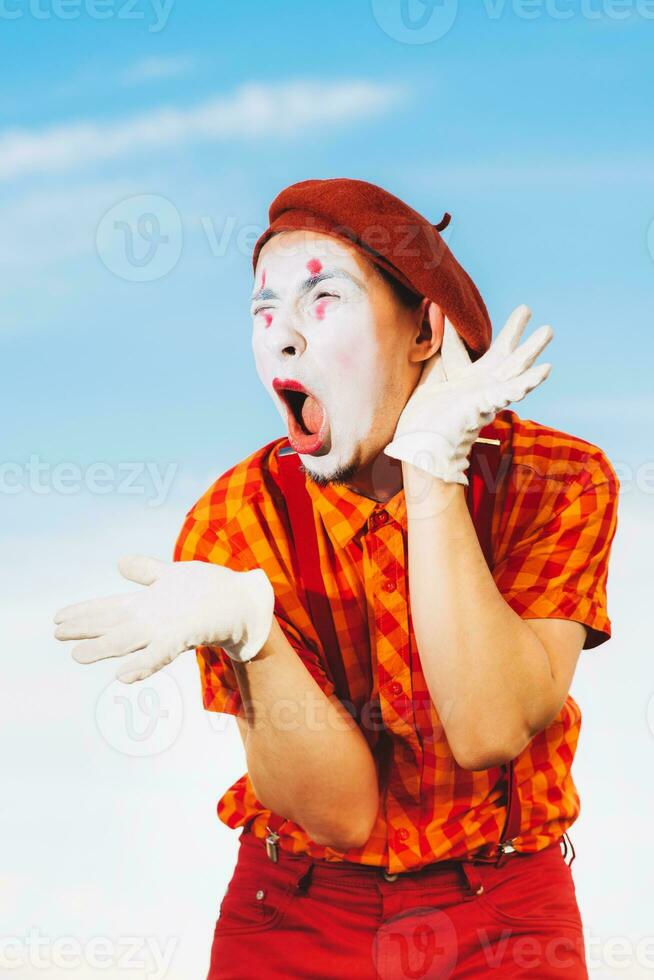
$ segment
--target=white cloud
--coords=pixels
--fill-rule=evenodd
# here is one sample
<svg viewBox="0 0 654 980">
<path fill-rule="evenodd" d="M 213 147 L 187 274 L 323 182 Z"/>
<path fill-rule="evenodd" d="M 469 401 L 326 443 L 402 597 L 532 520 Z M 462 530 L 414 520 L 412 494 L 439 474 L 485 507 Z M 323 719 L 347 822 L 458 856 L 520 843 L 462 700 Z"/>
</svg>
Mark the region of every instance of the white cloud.
<svg viewBox="0 0 654 980">
<path fill-rule="evenodd" d="M 0 133 L 0 180 L 11 180 L 33 173 L 66 172 L 94 162 L 115 159 L 136 152 L 173 146 L 199 140 L 252 139 L 294 136 L 318 125 L 339 125 L 388 111 L 407 95 L 404 87 L 361 81 L 322 83 L 311 81 L 297 81 L 283 84 L 252 83 L 238 87 L 231 95 L 216 97 L 189 108 L 164 106 L 144 114 L 110 122 L 79 121 L 33 130 L 6 130 Z"/>
<path fill-rule="evenodd" d="M 101 216 L 112 204 L 134 193 L 133 183 L 128 181 L 113 181 L 90 184 L 76 184 L 70 187 L 33 192 L 21 197 L 8 196 L 0 201 L 0 262 L 4 270 L 13 276 L 21 271 L 54 266 L 69 257 L 89 252 L 93 247 L 96 224 Z M 12 284 L 7 276 L 4 285 L 8 289 Z"/>
<path fill-rule="evenodd" d="M 119 75 L 119 81 L 126 85 L 132 85 L 153 82 L 187 74 L 192 71 L 195 66 L 195 60 L 189 56 L 177 55 L 179 56 L 147 57 L 141 59 L 122 71 Z"/>
</svg>

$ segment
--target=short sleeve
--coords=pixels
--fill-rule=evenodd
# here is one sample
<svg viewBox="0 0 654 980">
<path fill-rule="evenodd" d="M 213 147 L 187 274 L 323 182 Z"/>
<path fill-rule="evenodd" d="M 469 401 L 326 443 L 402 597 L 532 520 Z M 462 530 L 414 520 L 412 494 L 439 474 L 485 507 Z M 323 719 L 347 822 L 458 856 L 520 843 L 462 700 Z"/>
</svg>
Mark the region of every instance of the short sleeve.
<svg viewBox="0 0 654 980">
<path fill-rule="evenodd" d="M 204 646 L 196 648 L 196 657 L 200 673 L 202 701 L 205 710 L 243 716 L 242 700 L 231 659 L 221 647 Z"/>
<path fill-rule="evenodd" d="M 231 659 L 227 653 L 219 646 L 202 646 L 195 649 L 200 674 L 202 701 L 207 710 L 237 715 L 242 714 L 240 692 Z M 173 561 L 202 560 L 241 570 L 233 560 L 227 543 L 207 521 L 197 518 L 192 509 L 187 515 L 174 547 Z"/>
<path fill-rule="evenodd" d="M 243 716 L 242 699 L 231 659 L 221 647 L 206 646 L 197 648 L 196 653 L 200 673 L 203 705 L 207 710 Z M 295 627 L 276 614 L 277 619 L 282 631 L 320 688 L 328 697 L 335 693 L 335 687 L 326 674 L 318 657 L 305 643 Z"/>
<path fill-rule="evenodd" d="M 242 699 L 232 660 L 222 647 L 216 646 L 202 646 L 195 649 L 200 674 L 202 701 L 205 710 L 243 716 Z M 236 571 L 245 571 L 249 568 L 234 556 L 229 543 L 229 536 L 225 529 L 218 529 L 203 519 L 198 519 L 191 510 L 186 518 L 175 545 L 173 557 L 175 561 L 192 560 L 208 561 L 228 567 Z M 274 613 L 284 634 L 314 679 L 326 695 L 330 696 L 336 690 L 325 672 L 319 657 L 290 620 L 280 604 L 278 593 L 288 594 L 288 588 L 275 588 L 276 596 Z"/>
<path fill-rule="evenodd" d="M 611 638 L 611 624 L 607 608 L 607 583 L 609 558 L 617 524 L 619 480 L 604 456 L 599 479 L 580 479 L 570 490 L 560 507 L 549 513 L 544 523 L 539 524 L 537 519 L 527 528 L 523 536 L 511 544 L 492 572 L 499 590 L 507 602 L 523 619 L 556 618 L 580 622 L 588 628 L 584 649 L 594 648 Z"/>
</svg>

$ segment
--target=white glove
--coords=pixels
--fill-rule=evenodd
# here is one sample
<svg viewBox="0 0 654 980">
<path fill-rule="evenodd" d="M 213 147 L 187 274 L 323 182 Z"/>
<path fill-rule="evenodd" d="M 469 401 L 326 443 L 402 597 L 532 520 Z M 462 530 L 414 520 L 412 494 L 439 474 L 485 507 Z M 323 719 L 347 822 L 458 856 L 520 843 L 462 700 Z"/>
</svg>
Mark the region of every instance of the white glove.
<svg viewBox="0 0 654 980">
<path fill-rule="evenodd" d="M 144 679 L 168 664 L 184 651 L 203 645 L 220 645 L 236 661 L 245 662 L 255 657 L 265 643 L 271 628 L 274 604 L 274 590 L 263 569 L 237 572 L 223 566 L 200 561 L 164 562 L 143 556 L 126 556 L 119 561 L 118 569 L 125 578 L 148 587 L 137 592 L 91 600 L 63 608 L 55 616 L 55 638 L 62 640 L 83 640 L 72 649 L 72 655 L 79 663 L 89 663 L 109 657 L 120 657 L 140 651 L 121 665 L 115 677 L 126 682 Z"/>
<path fill-rule="evenodd" d="M 511 314 L 499 335 L 481 358 L 472 362 L 463 342 L 447 317 L 441 349 L 426 362 L 420 380 L 401 413 L 392 442 L 383 450 L 387 456 L 407 462 L 448 483 L 468 484 L 467 470 L 470 451 L 482 428 L 493 420 L 497 412 L 511 402 L 519 401 L 549 375 L 552 364 L 531 365 L 554 335 L 551 326 L 541 326 L 518 348 L 517 344 L 532 313 L 524 304 Z"/>
</svg>

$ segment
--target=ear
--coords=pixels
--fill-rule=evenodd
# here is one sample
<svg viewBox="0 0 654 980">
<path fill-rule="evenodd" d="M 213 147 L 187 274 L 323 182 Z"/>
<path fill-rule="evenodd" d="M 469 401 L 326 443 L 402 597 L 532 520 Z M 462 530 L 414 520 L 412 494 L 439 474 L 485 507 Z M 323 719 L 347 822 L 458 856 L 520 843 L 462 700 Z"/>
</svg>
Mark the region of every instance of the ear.
<svg viewBox="0 0 654 980">
<path fill-rule="evenodd" d="M 427 297 L 423 297 L 417 315 L 418 321 L 415 339 L 411 352 L 411 361 L 416 362 L 427 360 L 441 348 L 444 332 L 445 316 L 439 305 Z"/>
</svg>

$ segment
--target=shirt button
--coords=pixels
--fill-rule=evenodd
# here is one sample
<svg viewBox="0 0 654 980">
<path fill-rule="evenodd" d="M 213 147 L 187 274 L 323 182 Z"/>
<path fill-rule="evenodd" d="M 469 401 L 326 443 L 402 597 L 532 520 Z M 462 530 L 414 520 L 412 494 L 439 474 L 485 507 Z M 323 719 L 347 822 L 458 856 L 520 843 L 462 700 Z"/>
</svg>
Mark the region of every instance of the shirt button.
<svg viewBox="0 0 654 980">
<path fill-rule="evenodd" d="M 395 581 L 387 578 L 383 584 L 383 588 L 385 592 L 391 593 L 396 590 L 396 585 Z"/>
<path fill-rule="evenodd" d="M 389 686 L 389 690 L 393 695 L 398 696 L 403 693 L 403 689 L 402 684 L 394 680 Z"/>
<path fill-rule="evenodd" d="M 370 529 L 374 530 L 388 521 L 390 515 L 384 510 L 380 510 L 378 511 L 373 511 L 370 516 L 369 523 Z"/>
<path fill-rule="evenodd" d="M 383 876 L 385 880 L 389 882 L 393 882 L 397 880 L 398 876 L 397 874 L 393 874 L 389 872 L 386 870 L 383 871 Z"/>
<path fill-rule="evenodd" d="M 262 888 L 256 891 L 256 896 L 255 896 L 258 901 L 262 901 L 263 900 L 265 896 L 265 892 Z"/>
</svg>

